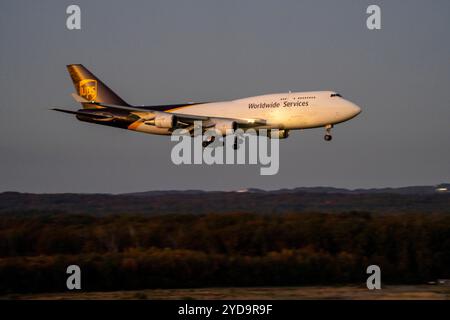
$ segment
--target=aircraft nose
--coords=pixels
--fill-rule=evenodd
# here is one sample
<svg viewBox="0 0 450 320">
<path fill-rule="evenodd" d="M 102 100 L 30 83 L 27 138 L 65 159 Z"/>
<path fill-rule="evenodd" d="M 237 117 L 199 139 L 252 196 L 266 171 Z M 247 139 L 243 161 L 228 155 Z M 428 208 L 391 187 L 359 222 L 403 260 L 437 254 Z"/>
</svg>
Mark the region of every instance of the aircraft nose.
<svg viewBox="0 0 450 320">
<path fill-rule="evenodd" d="M 350 116 L 353 117 L 357 116 L 362 111 L 360 107 L 353 103 L 348 101 L 348 108 Z"/>
</svg>

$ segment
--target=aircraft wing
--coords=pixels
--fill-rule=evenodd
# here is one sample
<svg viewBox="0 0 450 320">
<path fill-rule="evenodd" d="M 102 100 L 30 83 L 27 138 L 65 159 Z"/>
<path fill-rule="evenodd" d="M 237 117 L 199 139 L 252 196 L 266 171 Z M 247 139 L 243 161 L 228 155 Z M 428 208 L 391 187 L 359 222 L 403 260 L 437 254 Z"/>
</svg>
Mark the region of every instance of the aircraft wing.
<svg viewBox="0 0 450 320">
<path fill-rule="evenodd" d="M 211 126 L 209 122 L 213 122 L 215 118 L 216 119 L 235 121 L 238 125 L 238 127 L 246 128 L 266 125 L 266 121 L 263 119 L 243 119 L 233 118 L 215 117 L 201 116 L 185 114 L 171 113 L 177 117 L 180 121 L 192 124 L 196 121 L 203 121 L 206 127 Z"/>
<path fill-rule="evenodd" d="M 167 114 L 176 116 L 180 128 L 193 129 L 195 122 L 201 121 L 204 130 L 215 126 L 218 120 L 232 121 L 236 123 L 238 129 L 239 128 L 246 129 L 259 127 L 267 125 L 266 120 L 262 119 L 242 119 L 236 118 L 214 117 L 194 115 L 176 113 L 172 113 L 161 111 L 152 112 L 151 109 L 147 111 L 138 111 L 136 112 L 132 111 L 131 113 L 141 118 L 143 122 L 154 119 L 157 115 L 159 113 Z"/>
</svg>

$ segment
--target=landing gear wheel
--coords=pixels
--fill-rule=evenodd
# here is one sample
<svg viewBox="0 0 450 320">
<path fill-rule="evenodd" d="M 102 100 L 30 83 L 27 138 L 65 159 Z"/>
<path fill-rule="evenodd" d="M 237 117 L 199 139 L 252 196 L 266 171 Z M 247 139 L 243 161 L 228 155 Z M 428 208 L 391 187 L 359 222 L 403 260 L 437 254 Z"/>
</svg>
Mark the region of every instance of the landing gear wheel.
<svg viewBox="0 0 450 320">
<path fill-rule="evenodd" d="M 324 135 L 324 140 L 326 141 L 330 141 L 332 140 L 331 131 L 332 127 L 333 129 L 333 125 L 331 124 L 325 126 L 326 132 L 325 137 Z"/>
<path fill-rule="evenodd" d="M 205 148 L 209 146 L 209 145 L 215 141 L 215 137 L 213 136 L 211 136 L 209 140 L 202 141 L 202 145 L 204 149 Z"/>
</svg>

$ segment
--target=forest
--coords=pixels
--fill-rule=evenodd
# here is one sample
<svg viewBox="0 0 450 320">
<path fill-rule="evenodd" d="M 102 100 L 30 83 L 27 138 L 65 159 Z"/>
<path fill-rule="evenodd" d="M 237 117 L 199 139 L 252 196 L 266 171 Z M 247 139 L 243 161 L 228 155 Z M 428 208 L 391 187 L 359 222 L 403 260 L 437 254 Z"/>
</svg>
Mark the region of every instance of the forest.
<svg viewBox="0 0 450 320">
<path fill-rule="evenodd" d="M 421 284 L 441 278 L 450 278 L 450 213 L 374 213 L 353 211 L 340 213 L 311 212 L 276 214 L 243 213 L 177 214 L 150 215 L 136 214 L 113 214 L 107 215 L 48 213 L 44 212 L 4 214 L 0 215 L 0 294 L 66 291 L 67 265 L 78 264 L 82 271 L 82 289 L 88 291 L 128 290 L 134 289 L 236 286 L 282 286 L 364 284 L 367 278 L 366 267 L 372 264 L 380 265 L 383 283 L 400 284 Z"/>
</svg>

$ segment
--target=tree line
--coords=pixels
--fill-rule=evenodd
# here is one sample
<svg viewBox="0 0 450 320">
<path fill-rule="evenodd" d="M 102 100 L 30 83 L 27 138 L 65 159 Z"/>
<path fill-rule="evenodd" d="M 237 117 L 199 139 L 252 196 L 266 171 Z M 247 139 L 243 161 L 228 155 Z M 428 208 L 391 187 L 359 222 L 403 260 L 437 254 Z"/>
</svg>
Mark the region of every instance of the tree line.
<svg viewBox="0 0 450 320">
<path fill-rule="evenodd" d="M 267 215 L 243 213 L 184 215 L 179 214 L 152 216 L 122 214 L 105 216 L 52 214 L 26 215 L 1 215 L 0 220 L 0 293 L 65 291 L 66 266 L 76 264 L 82 268 L 83 290 L 118 290 L 152 288 L 223 286 L 270 286 L 327 285 L 365 282 L 367 266 L 373 264 L 381 266 L 383 283 L 422 283 L 439 278 L 450 278 L 450 214 L 415 214 L 409 213 L 381 214 L 352 212 L 337 214 L 324 213 L 278 214 Z"/>
</svg>

